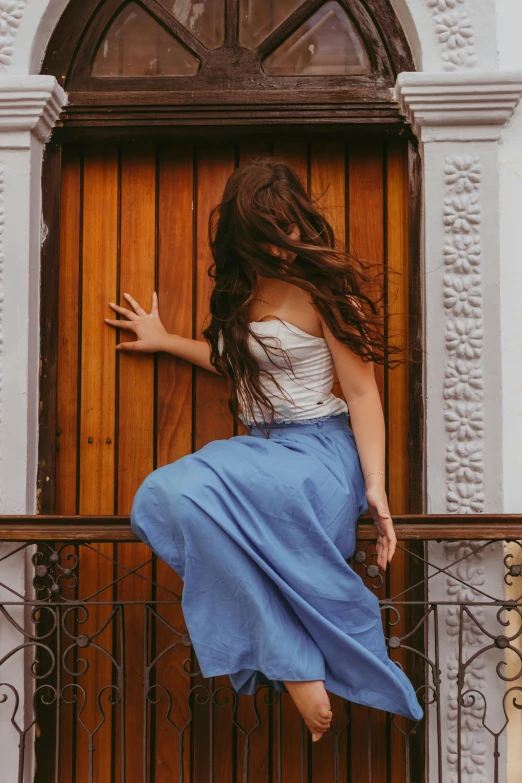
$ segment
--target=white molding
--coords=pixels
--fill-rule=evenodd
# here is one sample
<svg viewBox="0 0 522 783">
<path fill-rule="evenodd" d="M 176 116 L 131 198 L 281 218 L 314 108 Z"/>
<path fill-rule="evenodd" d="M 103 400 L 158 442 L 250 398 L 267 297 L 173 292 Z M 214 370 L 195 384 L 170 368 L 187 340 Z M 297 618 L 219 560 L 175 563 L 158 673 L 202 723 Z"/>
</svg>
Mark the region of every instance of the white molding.
<svg viewBox="0 0 522 783">
<path fill-rule="evenodd" d="M 32 134 L 42 143 L 48 140 L 51 131 L 55 124 L 61 110 L 66 101 L 66 95 L 54 76 L 39 76 L 35 75 L 22 77 L 0 77 L 0 149 L 13 149 L 28 148 L 27 133 Z"/>
<path fill-rule="evenodd" d="M 477 62 L 476 49 L 476 36 L 473 23 L 468 12 L 465 0 L 424 0 L 432 13 L 435 34 L 440 48 L 441 54 L 442 67 L 447 71 L 455 71 L 460 68 L 470 68 L 475 66 Z"/>
<path fill-rule="evenodd" d="M 468 139 L 462 141 L 432 140 L 423 146 L 425 211 L 424 216 L 425 253 L 424 298 L 428 340 L 426 354 L 426 435 L 428 512 L 435 513 L 502 513 L 502 428 L 500 342 L 498 140 Z M 457 663 L 469 660 L 487 644 L 478 625 L 464 616 L 462 646 L 459 646 L 459 614 L 455 607 L 441 607 L 438 622 L 440 665 L 443 672 L 439 704 L 430 707 L 430 742 L 436 741 L 436 721 L 440 713 L 442 736 L 442 779 L 451 783 L 486 783 L 494 778 L 494 756 L 488 727 L 500 725 L 503 683 L 496 675 L 494 654 L 482 653 L 473 665 L 466 668 L 464 691 L 475 688 L 483 694 L 474 704 L 468 695 L 458 709 Z M 480 600 L 479 590 L 502 595 L 503 545 L 490 546 L 484 552 L 473 542 L 462 541 L 447 543 L 430 542 L 427 548 L 430 562 L 444 569 L 454 563 L 451 570 L 459 575 L 460 583 L 449 578 L 429 580 L 428 600 L 469 601 Z M 499 783 L 505 780 L 506 751 L 505 734 L 499 741 Z M 473 613 L 478 623 L 493 619 L 479 606 Z M 432 756 L 429 780 L 438 780 L 437 760 Z M 457 743 L 459 727 L 462 754 L 460 775 L 457 770 Z M 484 701 L 488 703 L 486 729 L 482 724 Z M 460 563 L 460 558 L 476 549 L 477 555 Z M 433 650 L 434 638 L 431 634 L 429 650 Z"/>
<path fill-rule="evenodd" d="M 502 430 L 500 344 L 498 148 L 502 130 L 510 119 L 522 93 L 522 71 L 493 71 L 486 73 L 402 73 L 393 92 L 405 117 L 422 143 L 424 202 L 424 294 L 427 341 L 426 352 L 426 442 L 428 511 L 432 513 L 502 512 Z M 488 705 L 486 728 L 482 725 L 483 703 L 471 704 L 467 699 L 458 715 L 456 671 L 459 656 L 468 661 L 485 643 L 476 626 L 464 628 L 462 650 L 458 644 L 458 617 L 453 609 L 442 609 L 439 619 L 440 658 L 443 675 L 440 704 L 430 707 L 431 740 L 435 739 L 437 708 L 441 710 L 442 746 L 441 764 L 443 780 L 482 783 L 493 778 L 495 761 L 487 726 L 499 724 L 499 680 L 494 676 L 496 660 L 485 655 L 466 671 L 464 687 L 479 689 Z M 449 579 L 430 581 L 428 599 L 474 601 L 473 589 L 488 589 L 502 574 L 502 547 L 495 546 L 458 566 L 459 558 L 475 547 L 473 543 L 462 541 L 449 544 L 431 542 L 428 548 L 429 560 L 444 568 L 453 562 L 462 582 Z M 500 763 L 499 781 L 505 780 L 506 738 L 502 736 L 499 743 Z M 461 771 L 457 772 L 456 744 L 459 718 L 463 754 Z M 435 753 L 430 757 L 430 780 L 439 778 Z M 487 616 L 478 606 L 475 615 L 479 623 Z"/>
<path fill-rule="evenodd" d="M 2 431 L 2 426 L 4 413 L 3 392 L 5 378 L 4 373 L 3 347 L 4 343 L 4 326 L 3 322 L 5 293 L 4 280 L 4 268 L 5 264 L 4 243 L 5 209 L 5 204 L 4 193 L 5 189 L 4 170 L 2 165 L 0 165 L 0 434 Z M 0 487 L 2 476 L 2 460 L 3 452 L 0 444 Z"/>
<path fill-rule="evenodd" d="M 445 312 L 445 340 L 446 360 L 443 386 L 446 452 L 446 512 L 451 513 L 470 513 L 484 511 L 484 473 L 483 444 L 484 438 L 483 297 L 481 217 L 482 193 L 482 163 L 479 155 L 457 155 L 445 157 L 444 178 L 445 192 L 443 213 L 444 235 L 444 251 L 443 304 Z"/>
<path fill-rule="evenodd" d="M 39 346 L 39 314 L 38 310 L 40 249 L 41 179 L 43 148 L 65 100 L 65 94 L 53 76 L 0 76 L 0 513 L 35 513 L 36 503 Z M 13 719 L 16 725 L 8 735 L 8 717 L 3 716 L 2 729 L 5 739 L 1 744 L 3 778 L 16 780 L 20 752 L 16 745 L 16 731 L 31 725 L 34 696 L 34 680 L 28 675 L 24 655 L 18 655 L 7 662 L 5 681 L 16 687 L 18 694 Z M 2 581 L 6 587 L 1 597 L 9 598 L 9 589 L 22 594 L 27 587 L 24 570 L 34 547 L 30 547 L 16 554 Z M 9 51 L 6 43 L 12 31 L 5 14 L 13 14 L 14 0 L 0 0 L 0 64 Z M 25 780 L 34 779 L 34 726 L 26 734 Z M 2 622 L 0 630 L 0 655 L 19 641 L 8 624 Z M 0 700 L 10 699 L 13 712 L 12 694 L 4 687 Z M 23 613 L 17 619 L 21 628 L 26 627 Z M 0 552 L 5 552 L 7 546 L 0 546 Z"/>
<path fill-rule="evenodd" d="M 0 73 L 5 73 L 11 61 L 14 49 L 14 40 L 18 29 L 22 20 L 27 0 L 4 0 L 0 4 Z"/>
<path fill-rule="evenodd" d="M 509 120 L 522 95 L 522 71 L 491 71 L 482 73 L 458 74 L 402 72 L 398 77 L 394 95 L 407 121 L 411 123 L 415 133 L 423 142 L 438 141 L 498 141 L 502 128 Z"/>
</svg>

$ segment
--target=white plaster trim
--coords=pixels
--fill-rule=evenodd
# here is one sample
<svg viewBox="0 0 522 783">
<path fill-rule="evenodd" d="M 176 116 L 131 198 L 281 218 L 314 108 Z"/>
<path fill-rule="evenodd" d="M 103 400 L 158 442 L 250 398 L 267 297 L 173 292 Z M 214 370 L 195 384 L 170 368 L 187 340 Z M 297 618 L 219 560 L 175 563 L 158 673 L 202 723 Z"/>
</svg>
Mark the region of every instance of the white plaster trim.
<svg viewBox="0 0 522 783">
<path fill-rule="evenodd" d="M 0 77 L 0 148 L 23 148 L 27 147 L 27 142 L 16 138 L 16 134 L 31 132 L 41 142 L 47 141 L 66 99 L 66 95 L 54 76 L 35 76 L 21 77 Z"/>
<path fill-rule="evenodd" d="M 443 294 L 445 313 L 445 341 L 446 359 L 444 379 L 444 411 L 446 439 L 446 510 L 450 513 L 471 513 L 484 511 L 484 464 L 483 459 L 484 419 L 483 320 L 481 258 L 481 197 L 482 165 L 479 155 L 446 156 L 444 172 L 445 192 L 443 218 L 445 239 L 444 248 L 445 273 L 443 279 Z"/>
<path fill-rule="evenodd" d="M 38 384 L 38 308 L 40 241 L 38 217 L 41 213 L 41 167 L 43 146 L 58 115 L 65 95 L 53 76 L 0 77 L 0 513 L 35 513 L 36 498 Z M 13 716 L 16 728 L 32 725 L 35 681 L 29 675 L 27 656 L 19 655 L 6 663 L 6 680 L 17 688 L 19 701 Z M 15 556 L 2 581 L 11 589 L 24 593 L 25 568 L 35 547 L 29 547 Z M 6 780 L 15 780 L 20 755 L 13 734 L 1 744 L 3 774 Z M 25 781 L 34 778 L 34 726 L 26 734 Z M 0 629 L 0 645 L 12 648 L 13 636 L 8 623 L 2 623 Z M 23 629 L 28 618 L 22 613 L 18 622 Z M 0 14 L 5 8 L 6 0 L 0 0 Z M 9 717 L 4 713 L 4 724 Z"/>
<path fill-rule="evenodd" d="M 27 403 L 29 385 L 13 394 L 14 378 L 21 377 L 26 383 L 28 366 L 24 367 L 24 356 L 14 347 L 26 328 L 33 328 L 33 306 L 37 308 L 38 264 L 33 263 L 40 246 L 40 235 L 30 237 L 32 217 L 41 214 L 41 165 L 42 149 L 59 114 L 65 94 L 53 76 L 30 76 L 26 77 L 0 77 L 0 443 L 9 442 L 6 433 L 16 416 L 12 411 L 18 403 Z M 11 503 L 12 480 L 5 478 L 11 466 L 5 461 L 0 463 L 0 509 L 14 513 L 26 505 L 32 507 L 35 488 L 26 484 L 26 497 L 22 500 L 21 494 Z M 32 485 L 32 470 L 37 440 L 34 410 L 25 408 L 23 413 L 26 433 L 32 447 L 25 454 L 25 468 L 31 475 L 28 479 Z M 30 343 L 25 360 L 37 362 L 38 339 L 32 352 Z M 25 430 L 22 420 L 19 424 L 20 433 Z M 24 285 L 28 281 L 28 288 L 24 295 Z M 5 377 L 9 378 L 9 385 L 5 385 Z M 22 476 L 22 463 L 18 470 Z M 24 442 L 20 434 L 19 443 Z"/>
<path fill-rule="evenodd" d="M 429 207 L 425 214 L 429 268 L 425 277 L 429 343 L 427 353 L 427 429 L 428 491 L 434 513 L 502 512 L 502 410 L 498 403 L 501 384 L 498 281 L 499 267 L 498 238 L 498 141 L 435 142 L 424 145 L 425 192 Z M 496 676 L 496 667 L 504 653 L 495 648 L 487 650 L 488 640 L 479 625 L 498 629 L 495 610 L 477 606 L 473 611 L 474 621 L 464 614 L 461 647 L 459 643 L 460 617 L 458 607 L 442 606 L 439 612 L 438 635 L 442 676 L 439 704 L 430 707 L 430 744 L 436 748 L 436 723 L 439 709 L 442 734 L 441 779 L 450 783 L 489 783 L 494 777 L 494 756 L 490 731 L 503 725 L 502 702 L 504 683 Z M 428 573 L 428 600 L 470 602 L 482 600 L 480 589 L 489 595 L 503 595 L 503 544 L 490 545 L 483 551 L 482 542 L 464 541 L 427 544 L 428 561 L 442 568 L 455 564 L 442 579 Z M 499 738 L 499 783 L 505 782 L 505 734 Z M 458 664 L 471 659 L 483 650 L 465 670 L 459 706 Z M 439 780 L 435 753 L 430 760 L 430 780 Z M 430 633 L 429 650 L 434 651 L 434 627 Z M 462 753 L 458 771 L 459 730 Z M 456 574 L 461 581 L 452 580 L 450 573 Z"/>
<path fill-rule="evenodd" d="M 403 72 L 398 76 L 394 96 L 408 122 L 412 124 L 414 131 L 423 142 L 436 141 L 461 141 L 498 140 L 503 126 L 507 123 L 519 101 L 522 93 L 522 71 L 494 71 L 462 75 L 456 74 Z"/>
<path fill-rule="evenodd" d="M 5 73 L 13 55 L 14 47 L 14 38 L 22 19 L 27 0 L 0 0 L 0 73 Z"/>
<path fill-rule="evenodd" d="M 4 197 L 4 173 L 3 166 L 0 165 L 0 434 L 2 431 L 2 427 L 4 411 L 3 392 L 4 377 L 3 368 L 4 324 L 3 326 L 4 304 L 4 299 L 5 295 L 4 288 L 4 265 L 5 261 L 4 248 L 4 228 L 5 224 Z M 0 485 L 1 487 L 2 469 L 2 449 L 0 446 Z"/>
<path fill-rule="evenodd" d="M 465 0 L 424 0 L 432 13 L 435 27 L 435 32 L 441 51 L 442 66 L 445 70 L 454 71 L 460 68 L 470 68 L 475 66 L 477 62 L 475 46 L 475 34 L 472 20 L 467 12 Z"/>
<path fill-rule="evenodd" d="M 402 111 L 423 143 L 426 257 L 425 296 L 429 342 L 427 348 L 427 486 L 430 512 L 471 513 L 502 511 L 502 463 L 501 412 L 497 400 L 501 379 L 499 359 L 498 238 L 498 142 L 504 125 L 508 122 L 522 94 L 522 71 L 454 74 L 401 73 L 394 92 Z M 463 688 L 480 690 L 484 695 L 474 702 L 468 696 L 462 704 L 459 727 L 457 674 L 459 655 L 467 662 L 486 643 L 478 624 L 490 617 L 480 606 L 474 613 L 477 623 L 465 619 L 461 651 L 458 644 L 459 616 L 452 606 L 440 612 L 439 638 L 443 676 L 440 705 L 432 705 L 430 717 L 432 743 L 439 709 L 442 723 L 442 778 L 450 783 L 485 783 L 493 778 L 494 759 L 488 727 L 502 725 L 499 682 L 494 675 L 498 651 L 484 653 L 466 670 Z M 429 560 L 443 567 L 453 562 L 462 583 L 450 579 L 430 581 L 429 599 L 468 601 L 477 600 L 473 587 L 491 592 L 489 585 L 501 579 L 502 547 L 496 545 L 457 566 L 460 557 L 478 548 L 474 542 L 463 541 L 428 545 Z M 499 783 L 505 779 L 505 736 L 500 737 Z M 435 753 L 430 758 L 430 779 L 439 779 Z M 461 769 L 457 770 L 457 743 L 459 729 L 462 750 Z M 433 628 L 428 649 L 433 650 Z"/>
</svg>

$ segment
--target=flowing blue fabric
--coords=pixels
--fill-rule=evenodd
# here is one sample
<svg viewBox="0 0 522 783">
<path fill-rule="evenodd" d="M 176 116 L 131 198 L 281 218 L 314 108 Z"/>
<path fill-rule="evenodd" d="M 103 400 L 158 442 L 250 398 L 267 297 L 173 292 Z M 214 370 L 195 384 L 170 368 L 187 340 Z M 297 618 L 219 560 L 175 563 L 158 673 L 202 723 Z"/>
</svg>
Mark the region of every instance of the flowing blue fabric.
<svg viewBox="0 0 522 783">
<path fill-rule="evenodd" d="M 287 691 L 283 681 L 324 680 L 326 689 L 350 701 L 419 720 L 424 714 L 410 679 L 388 656 L 378 599 L 346 561 L 354 552 L 358 517 L 367 509 L 364 481 L 355 441 L 345 413 L 311 423 L 276 424 L 268 435 L 253 427 L 251 434 L 213 441 L 196 452 L 152 472 L 138 489 L 131 512 L 132 531 L 183 578 L 182 609 L 202 674 L 206 677 L 228 674 L 238 694 L 254 694 L 257 685 L 269 685 L 278 691 Z"/>
</svg>

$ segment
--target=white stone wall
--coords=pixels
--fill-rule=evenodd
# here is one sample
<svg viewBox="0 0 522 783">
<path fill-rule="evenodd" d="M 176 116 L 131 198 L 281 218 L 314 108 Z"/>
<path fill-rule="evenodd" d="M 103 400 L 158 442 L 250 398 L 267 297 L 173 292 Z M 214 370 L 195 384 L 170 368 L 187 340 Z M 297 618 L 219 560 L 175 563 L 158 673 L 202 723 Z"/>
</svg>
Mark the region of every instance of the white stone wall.
<svg viewBox="0 0 522 783">
<path fill-rule="evenodd" d="M 520 513 L 522 509 L 522 312 L 521 302 L 522 282 L 522 243 L 520 239 L 520 220 L 522 200 L 522 107 L 519 106 L 510 124 L 504 131 L 500 148 L 500 270 L 502 370 L 503 446 L 503 480 L 504 512 L 509 513 Z M 522 4 L 517 0 L 497 0 L 499 68 L 522 69 L 522 48 L 520 44 L 520 31 L 522 27 Z M 508 765 L 514 776 L 522 767 L 522 727 L 516 721 L 517 709 L 509 699 L 506 705 L 510 722 L 507 739 Z M 522 564 L 522 553 L 518 545 L 507 545 L 505 553 L 513 557 L 507 562 Z M 508 658 L 506 676 L 515 678 L 520 670 L 519 661 L 513 654 Z M 506 598 L 517 600 L 520 594 L 519 579 L 512 579 L 506 590 Z M 520 625 L 513 619 L 505 633 L 515 635 Z M 515 644 L 522 658 L 522 637 Z"/>
<path fill-rule="evenodd" d="M 520 236 L 520 223 L 522 204 L 522 106 L 519 106 L 512 120 L 503 133 L 500 150 L 500 285 L 501 307 L 502 374 L 504 505 L 505 513 L 520 513 L 522 509 L 522 308 L 522 242 Z M 522 3 L 518 0 L 498 0 L 498 33 L 499 67 L 509 69 L 522 69 L 522 48 L 520 38 L 522 27 Z"/>
<path fill-rule="evenodd" d="M 28 21 L 37 23 L 47 4 L 42 1 L 27 3 L 23 0 L 0 0 L 0 514 L 33 514 L 36 509 L 36 482 L 38 447 L 39 295 L 40 284 L 41 206 L 41 166 L 44 143 L 66 98 L 53 78 L 30 75 L 30 53 L 36 49 L 30 38 L 21 34 Z M 10 683 L 0 690 L 0 753 L 2 760 L 2 779 L 6 781 L 18 780 L 20 731 L 25 731 L 24 781 L 32 781 L 34 775 L 33 678 L 27 675 L 35 648 L 30 646 L 19 650 L 2 666 L 0 681 Z M 0 562 L 0 580 L 6 587 L 0 589 L 0 598 L 4 601 L 15 601 L 21 597 L 33 598 L 31 556 L 33 547 L 28 547 Z M 0 622 L 0 658 L 29 640 L 13 625 L 2 618 Z M 35 630 L 30 615 L 19 607 L 9 607 L 12 621 L 29 632 Z M 17 544 L 0 544 L 0 559 L 17 549 Z M 36 35 L 41 42 L 49 32 Z"/>
</svg>

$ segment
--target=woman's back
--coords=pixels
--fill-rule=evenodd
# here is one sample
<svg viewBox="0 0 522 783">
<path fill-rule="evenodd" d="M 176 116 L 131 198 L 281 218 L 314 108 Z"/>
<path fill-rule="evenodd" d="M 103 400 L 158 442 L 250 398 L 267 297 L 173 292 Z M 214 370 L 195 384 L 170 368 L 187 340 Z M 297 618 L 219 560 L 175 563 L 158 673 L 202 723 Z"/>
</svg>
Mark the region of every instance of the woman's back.
<svg viewBox="0 0 522 783">
<path fill-rule="evenodd" d="M 269 318 L 271 319 L 250 322 L 251 330 L 263 341 L 262 346 L 251 335 L 249 343 L 250 351 L 258 363 L 260 370 L 260 376 L 268 398 L 274 406 L 276 412 L 275 421 L 287 420 L 298 421 L 334 415 L 347 412 L 347 404 L 332 393 L 334 378 L 334 362 L 325 337 L 314 336 L 283 319 Z M 263 420 L 268 413 L 255 405 L 254 412 L 258 420 Z"/>
</svg>

